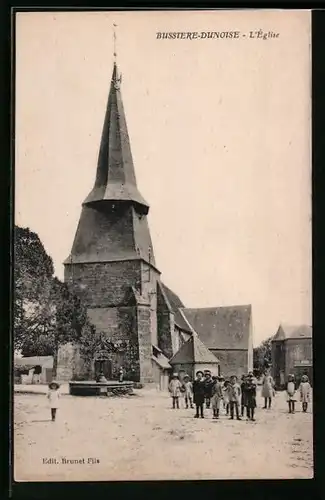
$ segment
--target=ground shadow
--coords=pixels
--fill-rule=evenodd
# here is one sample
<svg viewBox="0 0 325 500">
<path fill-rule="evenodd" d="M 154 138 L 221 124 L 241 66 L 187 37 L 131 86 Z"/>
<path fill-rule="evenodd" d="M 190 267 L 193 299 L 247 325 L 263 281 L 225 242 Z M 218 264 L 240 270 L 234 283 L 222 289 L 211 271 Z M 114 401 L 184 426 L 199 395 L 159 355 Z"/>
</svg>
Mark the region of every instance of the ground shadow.
<svg viewBox="0 0 325 500">
<path fill-rule="evenodd" d="M 41 419 L 37 420 L 32 420 L 28 422 L 30 423 L 36 423 L 47 422 L 51 422 L 51 419 Z"/>
</svg>

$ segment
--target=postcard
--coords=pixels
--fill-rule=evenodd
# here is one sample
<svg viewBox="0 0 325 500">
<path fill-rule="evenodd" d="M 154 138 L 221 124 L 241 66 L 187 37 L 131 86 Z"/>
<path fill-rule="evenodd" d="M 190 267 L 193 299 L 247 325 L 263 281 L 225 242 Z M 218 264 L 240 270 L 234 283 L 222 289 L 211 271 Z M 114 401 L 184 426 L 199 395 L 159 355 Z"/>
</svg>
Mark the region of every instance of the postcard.
<svg viewBox="0 0 325 500">
<path fill-rule="evenodd" d="M 288 479 L 313 477 L 313 403 L 311 226 L 311 12 L 305 10 L 116 11 L 49 11 L 15 13 L 15 171 L 13 376 L 14 380 L 14 480 L 20 482 L 233 479 Z"/>
</svg>

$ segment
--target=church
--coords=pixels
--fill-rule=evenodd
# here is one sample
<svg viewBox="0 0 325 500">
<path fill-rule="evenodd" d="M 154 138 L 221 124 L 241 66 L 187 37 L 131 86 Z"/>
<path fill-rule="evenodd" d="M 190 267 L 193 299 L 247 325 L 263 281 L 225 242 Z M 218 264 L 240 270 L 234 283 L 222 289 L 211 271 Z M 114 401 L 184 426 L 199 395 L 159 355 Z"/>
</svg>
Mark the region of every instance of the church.
<svg viewBox="0 0 325 500">
<path fill-rule="evenodd" d="M 115 61 L 113 70 L 100 144 L 95 182 L 93 188 L 83 202 L 80 217 L 70 255 L 64 263 L 66 284 L 79 296 L 86 307 L 89 319 L 96 329 L 111 343 L 119 348 L 108 354 L 109 362 L 105 364 L 106 378 L 116 378 L 119 368 L 123 367 L 126 379 L 145 384 L 154 383 L 166 388 L 171 371 L 185 369 L 192 377 L 197 366 L 208 367 L 214 373 L 222 373 L 225 377 L 234 374 L 240 375 L 252 369 L 253 359 L 252 330 L 252 313 L 250 305 L 208 308 L 187 308 L 178 296 L 163 283 L 160 270 L 156 262 L 147 219 L 149 205 L 138 189 L 120 87 L 122 82 Z M 61 380 L 70 380 L 80 373 L 82 363 L 76 362 L 77 352 L 75 346 L 64 346 L 59 350 L 57 378 Z M 173 365 L 173 359 L 183 362 Z M 94 360 L 94 379 L 96 360 Z"/>
</svg>

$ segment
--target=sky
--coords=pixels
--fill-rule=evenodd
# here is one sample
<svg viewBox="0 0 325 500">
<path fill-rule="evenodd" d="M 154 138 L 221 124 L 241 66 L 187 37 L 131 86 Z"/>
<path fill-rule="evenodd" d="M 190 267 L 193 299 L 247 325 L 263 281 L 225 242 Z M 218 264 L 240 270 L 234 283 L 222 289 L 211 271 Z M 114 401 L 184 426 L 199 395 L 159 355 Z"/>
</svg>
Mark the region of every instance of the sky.
<svg viewBox="0 0 325 500">
<path fill-rule="evenodd" d="M 94 184 L 100 139 L 113 64 L 113 23 L 117 24 L 117 62 L 122 75 L 122 93 L 139 191 L 151 205 L 148 217 L 157 266 L 162 273 L 162 280 L 178 294 L 187 307 L 201 307 L 252 304 L 254 346 L 275 333 L 280 323 L 311 324 L 311 198 L 310 13 L 306 11 L 248 11 L 242 12 L 68 12 L 18 13 L 16 24 L 16 71 L 15 222 L 37 232 L 54 262 L 56 276 L 63 278 L 63 261 L 69 255 L 81 210 L 81 204 Z M 240 39 L 157 39 L 156 32 L 212 32 L 240 30 Z M 259 30 L 280 34 L 277 38 L 249 38 L 249 32 Z"/>
</svg>

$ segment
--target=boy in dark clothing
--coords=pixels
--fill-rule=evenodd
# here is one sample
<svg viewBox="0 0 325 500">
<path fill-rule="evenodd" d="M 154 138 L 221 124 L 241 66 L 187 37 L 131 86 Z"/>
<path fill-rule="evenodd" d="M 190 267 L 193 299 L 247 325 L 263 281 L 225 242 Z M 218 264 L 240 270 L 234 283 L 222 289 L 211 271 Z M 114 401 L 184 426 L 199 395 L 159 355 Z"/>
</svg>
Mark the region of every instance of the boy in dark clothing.
<svg viewBox="0 0 325 500">
<path fill-rule="evenodd" d="M 253 373 L 251 371 L 248 375 L 245 387 L 246 395 L 247 417 L 248 421 L 249 420 L 255 421 L 254 414 L 256 406 L 256 384 Z"/>
<path fill-rule="evenodd" d="M 211 372 L 207 370 L 205 373 L 204 385 L 205 389 L 205 398 L 206 408 L 208 409 L 210 408 L 212 393 L 212 388 L 214 384 L 214 382 L 211 375 Z"/>
<path fill-rule="evenodd" d="M 201 371 L 197 371 L 196 376 L 197 378 L 194 380 L 193 385 L 193 390 L 194 402 L 196 406 L 196 411 L 195 418 L 199 418 L 199 416 L 204 419 L 203 408 L 205 396 L 205 384 L 203 380 L 203 372 Z"/>
<path fill-rule="evenodd" d="M 241 417 L 243 417 L 245 408 L 247 406 L 246 401 L 246 392 L 247 378 L 244 374 L 241 379 Z"/>
</svg>

